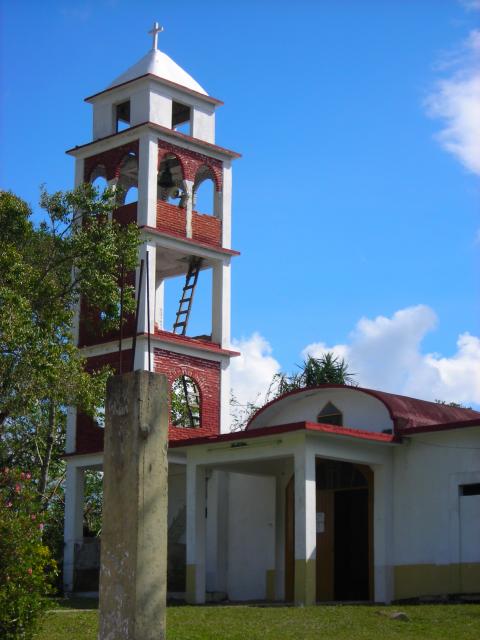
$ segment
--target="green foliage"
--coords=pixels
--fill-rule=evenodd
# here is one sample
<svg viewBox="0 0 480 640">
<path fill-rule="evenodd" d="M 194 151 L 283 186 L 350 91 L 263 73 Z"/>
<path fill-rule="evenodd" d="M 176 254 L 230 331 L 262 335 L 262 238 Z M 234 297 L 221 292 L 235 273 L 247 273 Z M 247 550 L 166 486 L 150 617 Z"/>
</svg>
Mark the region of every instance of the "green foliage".
<svg viewBox="0 0 480 640">
<path fill-rule="evenodd" d="M 106 189 L 102 194 L 87 184 L 73 191 L 48 194 L 43 190 L 40 203 L 45 215 L 40 225 L 33 225 L 31 208 L 12 193 L 0 191 L 0 236 L 3 242 L 0 257 L 0 463 L 9 467 L 28 468 L 40 499 L 45 525 L 45 539 L 59 560 L 62 553 L 63 487 L 65 466 L 61 458 L 64 448 L 67 405 L 74 405 L 95 418 L 104 403 L 105 383 L 111 372 L 108 367 L 90 374 L 85 371 L 85 362 L 74 341 L 71 327 L 80 299 L 98 311 L 99 331 L 106 331 L 119 326 L 120 304 L 119 276 L 123 267 L 126 274 L 136 268 L 138 257 L 139 233 L 136 225 L 120 226 L 111 216 L 115 203 L 114 190 Z M 125 286 L 124 313 L 132 312 L 135 306 L 133 286 Z"/>
<path fill-rule="evenodd" d="M 24 639 L 31 638 L 37 627 L 40 616 L 47 606 L 46 596 L 51 593 L 51 583 L 56 573 L 55 563 L 51 558 L 49 548 L 42 543 L 43 525 L 38 496 L 29 474 L 6 468 L 0 472 L 0 637 L 5 640 Z"/>
</svg>

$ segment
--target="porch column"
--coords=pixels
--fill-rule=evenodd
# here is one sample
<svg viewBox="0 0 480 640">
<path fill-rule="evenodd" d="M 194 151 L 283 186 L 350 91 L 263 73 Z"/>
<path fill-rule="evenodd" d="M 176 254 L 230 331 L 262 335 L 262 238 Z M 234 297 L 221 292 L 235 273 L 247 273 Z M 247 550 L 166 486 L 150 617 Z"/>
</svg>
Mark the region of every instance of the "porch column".
<svg viewBox="0 0 480 640">
<path fill-rule="evenodd" d="M 206 558 L 205 541 L 206 516 L 205 511 L 206 504 L 205 495 L 205 469 L 192 462 L 187 461 L 186 488 L 186 548 L 186 600 L 191 604 L 200 604 L 205 602 L 206 583 L 205 578 L 205 562 Z"/>
<path fill-rule="evenodd" d="M 274 600 L 285 600 L 285 528 L 286 524 L 285 519 L 285 496 L 286 486 L 284 473 L 276 475 L 275 496 L 275 579 Z"/>
<path fill-rule="evenodd" d="M 295 453 L 294 461 L 295 469 L 295 563 L 294 600 L 296 605 L 313 605 L 316 601 L 316 493 L 315 470 L 315 457 L 313 452 L 309 450 L 308 442 L 304 441 Z"/>
<path fill-rule="evenodd" d="M 85 468 L 75 466 L 72 462 L 67 462 L 66 476 L 65 497 L 64 536 L 65 545 L 64 548 L 64 564 L 63 568 L 64 578 L 64 588 L 65 592 L 72 592 L 74 589 L 74 569 L 75 543 L 83 540 L 83 518 L 84 496 L 84 478 Z"/>
</svg>

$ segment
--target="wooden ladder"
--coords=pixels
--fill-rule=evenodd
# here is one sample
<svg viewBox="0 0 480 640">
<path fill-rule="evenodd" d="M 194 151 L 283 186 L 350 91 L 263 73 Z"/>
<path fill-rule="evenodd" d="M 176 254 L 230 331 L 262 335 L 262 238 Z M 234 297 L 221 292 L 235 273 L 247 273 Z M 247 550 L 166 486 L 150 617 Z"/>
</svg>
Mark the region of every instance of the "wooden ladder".
<svg viewBox="0 0 480 640">
<path fill-rule="evenodd" d="M 185 335 L 191 310 L 195 289 L 197 284 L 200 267 L 202 262 L 202 258 L 192 258 L 189 265 L 189 269 L 186 276 L 185 284 L 183 288 L 182 295 L 176 315 L 176 319 L 173 328 L 173 332 L 181 335 Z"/>
</svg>

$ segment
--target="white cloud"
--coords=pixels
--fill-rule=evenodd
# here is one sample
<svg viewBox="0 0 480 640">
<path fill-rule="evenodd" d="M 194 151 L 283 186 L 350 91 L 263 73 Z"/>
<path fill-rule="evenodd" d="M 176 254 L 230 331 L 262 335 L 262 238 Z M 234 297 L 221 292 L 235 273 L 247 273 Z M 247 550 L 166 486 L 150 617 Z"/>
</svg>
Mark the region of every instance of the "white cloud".
<svg viewBox="0 0 480 640">
<path fill-rule="evenodd" d="M 461 3 L 467 11 L 471 11 L 480 10 L 480 0 L 461 0 Z"/>
<path fill-rule="evenodd" d="M 480 404 L 480 338 L 464 333 L 457 338 L 457 350 L 451 358 L 432 353 L 423 353 L 421 348 L 424 337 L 436 327 L 438 317 L 429 306 L 419 305 L 397 311 L 391 318 L 379 316 L 374 319 L 362 318 L 350 335 L 348 343 L 329 346 L 324 343 L 312 343 L 303 350 L 303 357 L 308 354 L 317 357 L 326 351 L 331 351 L 348 361 L 350 370 L 356 373 L 356 381 L 363 386 L 430 400 L 441 399 L 469 404 Z"/>
<path fill-rule="evenodd" d="M 450 57 L 451 76 L 438 81 L 435 88 L 427 98 L 426 105 L 429 115 L 443 120 L 444 126 L 437 136 L 440 143 L 445 149 L 457 157 L 468 170 L 480 176 L 480 30 L 472 30 L 460 50 Z M 480 1 L 475 4 L 480 7 Z"/>
<path fill-rule="evenodd" d="M 231 374 L 231 386 L 236 399 L 242 405 L 259 400 L 263 400 L 273 377 L 275 373 L 280 372 L 280 363 L 271 355 L 272 349 L 268 341 L 256 332 L 249 337 L 232 341 L 233 347 L 241 352 L 240 356 L 232 359 L 230 368 Z"/>
</svg>

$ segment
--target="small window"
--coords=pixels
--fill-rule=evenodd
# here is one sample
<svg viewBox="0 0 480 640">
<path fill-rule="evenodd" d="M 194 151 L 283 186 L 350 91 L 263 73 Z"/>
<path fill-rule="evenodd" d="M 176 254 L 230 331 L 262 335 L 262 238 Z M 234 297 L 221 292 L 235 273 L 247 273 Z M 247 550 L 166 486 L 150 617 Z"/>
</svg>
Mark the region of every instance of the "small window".
<svg viewBox="0 0 480 640">
<path fill-rule="evenodd" d="M 172 103 L 172 127 L 170 128 L 190 136 L 190 131 L 191 111 L 190 107 L 174 101 Z"/>
<path fill-rule="evenodd" d="M 115 106 L 116 133 L 122 131 L 130 127 L 130 101 L 126 101 Z"/>
<path fill-rule="evenodd" d="M 480 483 L 471 483 L 473 484 L 468 484 L 460 485 L 459 490 L 460 488 L 460 495 L 463 496 L 473 496 L 480 495 Z"/>
<path fill-rule="evenodd" d="M 200 426 L 200 391 L 195 381 L 190 376 L 182 375 L 173 382 L 171 398 L 171 421 L 173 426 L 191 428 L 196 428 Z"/>
<path fill-rule="evenodd" d="M 338 426 L 343 426 L 343 416 L 341 412 L 329 401 L 320 412 L 317 417 L 317 422 L 320 423 Z"/>
</svg>

